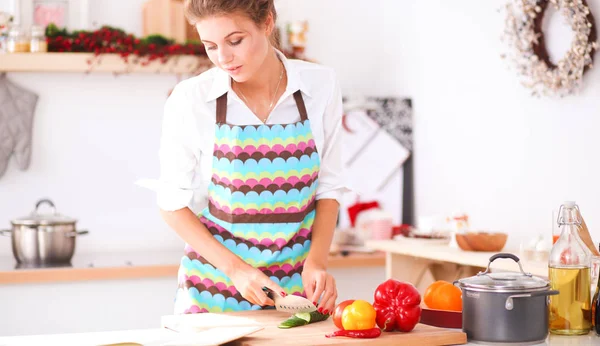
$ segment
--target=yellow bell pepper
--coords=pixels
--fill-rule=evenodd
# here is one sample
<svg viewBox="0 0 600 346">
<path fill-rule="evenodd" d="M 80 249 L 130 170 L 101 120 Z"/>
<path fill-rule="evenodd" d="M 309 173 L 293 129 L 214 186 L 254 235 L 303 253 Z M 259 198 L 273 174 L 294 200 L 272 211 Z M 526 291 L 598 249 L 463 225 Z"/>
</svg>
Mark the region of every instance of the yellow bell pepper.
<svg viewBox="0 0 600 346">
<path fill-rule="evenodd" d="M 342 325 L 345 330 L 360 330 L 371 329 L 376 326 L 376 312 L 373 306 L 365 300 L 357 300 L 344 308 L 342 315 Z"/>
</svg>

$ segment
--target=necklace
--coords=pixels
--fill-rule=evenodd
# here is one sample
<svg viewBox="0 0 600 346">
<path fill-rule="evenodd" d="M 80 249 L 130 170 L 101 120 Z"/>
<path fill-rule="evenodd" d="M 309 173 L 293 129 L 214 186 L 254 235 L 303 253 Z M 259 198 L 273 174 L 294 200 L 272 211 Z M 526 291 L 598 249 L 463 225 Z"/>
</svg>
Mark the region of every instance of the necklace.
<svg viewBox="0 0 600 346">
<path fill-rule="evenodd" d="M 264 124 L 268 120 L 270 113 L 275 101 L 277 94 L 285 69 L 282 63 L 282 68 L 276 88 L 273 96 L 269 105 L 269 107 L 267 111 L 267 116 L 264 120 L 259 118 Z M 238 89 L 246 104 L 250 107 L 250 104 L 248 100 L 241 89 L 238 84 Z M 250 109 L 254 112 L 254 114 L 258 116 L 257 114 L 257 110 L 255 108 L 254 110 Z"/>
</svg>

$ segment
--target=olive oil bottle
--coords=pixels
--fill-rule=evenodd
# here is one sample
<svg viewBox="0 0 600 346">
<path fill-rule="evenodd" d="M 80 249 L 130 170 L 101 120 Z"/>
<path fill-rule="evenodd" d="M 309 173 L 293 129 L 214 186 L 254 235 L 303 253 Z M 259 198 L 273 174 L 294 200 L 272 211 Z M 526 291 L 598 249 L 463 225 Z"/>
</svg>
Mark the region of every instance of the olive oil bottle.
<svg viewBox="0 0 600 346">
<path fill-rule="evenodd" d="M 592 307 L 591 305 L 592 313 L 592 329 L 595 331 L 596 335 L 600 336 L 600 302 L 599 298 L 600 292 L 600 275 L 599 275 L 597 284 L 594 295 L 592 301 Z M 599 251 L 600 249 L 600 244 L 599 246 Z"/>
<path fill-rule="evenodd" d="M 565 202 L 560 208 L 557 222 L 561 230 L 561 234 L 551 251 L 549 258 L 549 279 L 552 290 L 558 290 L 560 294 L 549 297 L 549 331 L 554 334 L 569 335 L 583 335 L 588 334 L 592 326 L 592 321 L 590 279 L 591 254 L 579 236 L 578 228 L 582 224 L 578 206 L 573 202 Z"/>
</svg>

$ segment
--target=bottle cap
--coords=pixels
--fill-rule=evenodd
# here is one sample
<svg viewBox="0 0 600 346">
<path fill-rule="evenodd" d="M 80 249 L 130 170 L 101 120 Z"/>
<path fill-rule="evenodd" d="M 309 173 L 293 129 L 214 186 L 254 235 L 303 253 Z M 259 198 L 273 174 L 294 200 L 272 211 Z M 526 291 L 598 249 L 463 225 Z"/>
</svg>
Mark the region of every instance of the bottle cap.
<svg viewBox="0 0 600 346">
<path fill-rule="evenodd" d="M 570 208 L 574 208 L 576 205 L 575 201 L 565 201 L 564 204 L 565 207 Z"/>
</svg>

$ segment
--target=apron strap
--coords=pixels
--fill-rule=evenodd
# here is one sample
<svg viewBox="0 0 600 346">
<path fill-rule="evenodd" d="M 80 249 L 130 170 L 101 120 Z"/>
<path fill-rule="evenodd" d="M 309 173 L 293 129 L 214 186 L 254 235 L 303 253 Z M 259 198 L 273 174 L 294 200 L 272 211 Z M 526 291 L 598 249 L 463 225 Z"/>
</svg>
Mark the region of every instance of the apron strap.
<svg viewBox="0 0 600 346">
<path fill-rule="evenodd" d="M 216 120 L 217 124 L 224 124 L 226 123 L 227 103 L 227 93 L 226 93 L 219 97 L 218 98 L 216 104 Z"/>
<path fill-rule="evenodd" d="M 308 117 L 304 101 L 300 90 L 294 92 L 294 98 L 299 112 L 301 117 L 301 121 L 305 121 L 309 118 Z"/>
<path fill-rule="evenodd" d="M 216 122 L 219 124 L 226 124 L 227 102 L 227 93 L 217 98 L 216 107 Z M 298 110 L 300 114 L 301 121 L 306 121 L 308 118 L 307 112 L 303 98 L 300 89 L 294 93 L 294 97 Z"/>
</svg>

